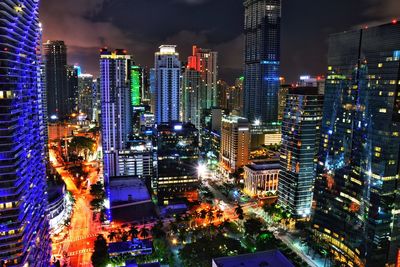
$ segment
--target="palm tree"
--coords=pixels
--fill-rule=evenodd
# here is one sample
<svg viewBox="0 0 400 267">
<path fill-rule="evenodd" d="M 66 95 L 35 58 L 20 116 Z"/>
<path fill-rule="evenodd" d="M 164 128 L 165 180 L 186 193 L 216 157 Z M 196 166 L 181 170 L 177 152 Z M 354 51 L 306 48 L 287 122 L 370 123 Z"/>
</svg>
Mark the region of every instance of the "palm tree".
<svg viewBox="0 0 400 267">
<path fill-rule="evenodd" d="M 150 234 L 149 230 L 145 227 L 142 227 L 140 231 L 140 235 L 143 239 L 147 239 L 150 235 Z"/>
<path fill-rule="evenodd" d="M 206 218 L 207 214 L 207 210 L 203 209 L 200 211 L 200 218 L 204 220 Z"/>
<path fill-rule="evenodd" d="M 195 210 L 192 215 L 192 219 L 195 223 L 196 221 L 197 220 L 195 219 L 200 218 L 200 213 L 196 210 Z"/>
<path fill-rule="evenodd" d="M 128 230 L 129 235 L 131 238 L 132 241 L 133 239 L 138 237 L 139 231 L 135 225 L 131 224 L 130 227 L 129 232 Z"/>
<path fill-rule="evenodd" d="M 122 242 L 126 242 L 127 241 L 129 236 L 128 232 L 124 231 L 122 234 L 121 239 Z"/>
<path fill-rule="evenodd" d="M 111 241 L 112 241 L 116 238 L 117 234 L 115 231 L 111 231 L 108 235 L 108 239 Z"/>
<path fill-rule="evenodd" d="M 235 207 L 235 212 L 238 216 L 239 219 L 242 220 L 244 219 L 244 212 L 240 204 L 238 202 L 236 209 Z"/>
<path fill-rule="evenodd" d="M 223 218 L 223 211 L 221 209 L 217 209 L 216 213 L 215 217 L 216 215 L 216 219 L 217 217 L 221 222 L 221 218 Z"/>
<path fill-rule="evenodd" d="M 207 217 L 210 223 L 213 221 L 214 217 L 214 213 L 212 209 L 210 208 L 207 212 Z"/>
</svg>

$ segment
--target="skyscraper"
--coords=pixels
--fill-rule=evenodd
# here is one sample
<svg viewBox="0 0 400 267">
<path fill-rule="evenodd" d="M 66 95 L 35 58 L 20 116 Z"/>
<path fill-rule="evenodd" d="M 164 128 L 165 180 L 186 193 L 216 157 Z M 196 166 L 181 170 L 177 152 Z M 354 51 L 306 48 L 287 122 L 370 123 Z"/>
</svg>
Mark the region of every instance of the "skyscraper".
<svg viewBox="0 0 400 267">
<path fill-rule="evenodd" d="M 78 76 L 78 111 L 87 115 L 87 119 L 92 120 L 93 112 L 93 101 L 95 101 L 93 98 L 93 92 L 94 88 L 93 77 L 91 74 L 82 74 Z"/>
<path fill-rule="evenodd" d="M 398 195 L 400 142 L 400 96 L 399 92 L 400 68 L 400 24 L 393 20 L 393 23 L 331 35 L 329 39 L 328 66 L 328 74 L 326 80 L 321 142 L 315 189 L 316 207 L 312 225 L 316 239 L 330 246 L 332 252 L 345 258 L 355 266 L 380 267 L 388 263 L 394 265 L 400 244 L 400 204 Z"/>
<path fill-rule="evenodd" d="M 181 99 L 182 115 L 182 122 L 189 122 L 194 124 L 197 129 L 201 129 L 201 110 L 202 112 L 201 103 L 201 88 L 202 84 L 200 72 L 193 69 L 186 68 L 183 74 L 182 83 L 182 95 Z"/>
<path fill-rule="evenodd" d="M 260 120 L 264 123 L 277 121 L 278 117 L 278 99 L 280 64 L 280 32 L 281 10 L 281 0 L 247 0 L 244 2 L 245 10 L 245 24 L 244 28 L 245 40 L 244 99 L 244 109 L 243 116 L 248 118 L 251 121 Z"/>
<path fill-rule="evenodd" d="M 318 149 L 322 116 L 322 112 L 323 96 L 318 94 L 318 88 L 314 87 L 297 87 L 291 89 L 286 98 L 286 106 L 284 112 L 282 124 L 282 142 L 280 154 L 280 160 L 281 170 L 279 175 L 278 198 L 278 203 L 290 213 L 295 218 L 306 218 L 311 216 L 311 210 L 316 166 L 315 161 Z"/>
<path fill-rule="evenodd" d="M 64 41 L 60 41 L 47 41 L 44 45 L 46 67 L 47 99 L 48 116 L 51 118 L 55 118 L 55 116 L 60 119 L 63 119 L 69 114 L 70 110 L 68 110 L 69 94 L 67 78 L 67 48 Z"/>
<path fill-rule="evenodd" d="M 132 132 L 132 113 L 131 96 L 129 82 L 129 75 L 131 60 L 131 56 L 127 54 L 125 50 L 116 50 L 111 52 L 106 49 L 102 49 L 100 55 L 100 80 L 101 108 L 102 145 L 103 149 L 104 171 L 106 181 L 112 176 L 116 176 L 116 151 L 126 148 L 128 137 Z"/>
<path fill-rule="evenodd" d="M 155 108 L 156 122 L 158 123 L 174 121 L 178 121 L 180 117 L 180 83 L 181 63 L 179 60 L 179 55 L 176 51 L 176 45 L 162 45 L 159 47 L 160 51 L 155 53 L 155 58 L 154 79 L 153 84 L 155 92 Z"/>
<path fill-rule="evenodd" d="M 157 149 L 158 165 L 157 178 L 153 179 L 152 186 L 159 203 L 162 204 L 167 204 L 172 200 L 179 198 L 190 198 L 194 196 L 197 199 L 198 175 L 197 171 L 199 155 L 199 136 L 198 131 L 191 123 L 185 124 L 178 122 L 172 122 L 157 125 L 157 129 L 158 151 Z"/>
<path fill-rule="evenodd" d="M 141 105 L 142 101 L 143 96 L 144 98 L 143 82 L 143 70 L 142 68 L 138 66 L 132 65 L 130 71 L 130 75 L 131 95 L 131 102 L 132 106 L 137 106 Z"/>
<path fill-rule="evenodd" d="M 1 45 L 0 54 L 0 80 L 2 85 L 0 92 L 0 153 L 0 266 L 48 266 L 50 259 L 50 247 L 46 212 L 47 204 L 46 188 L 45 151 L 45 128 L 43 104 L 43 88 L 40 84 L 40 57 L 37 53 L 40 49 L 40 30 L 38 18 L 39 1 L 31 0 L 22 1 L 10 0 L 3 0 L 0 4 L 1 21 L 0 34 Z"/>
<path fill-rule="evenodd" d="M 78 111 L 78 105 L 79 99 L 78 93 L 79 95 L 79 90 L 78 86 L 79 80 L 79 75 L 81 74 L 81 70 L 79 66 L 72 65 L 68 65 L 66 66 L 67 72 L 67 99 L 65 100 L 67 107 L 68 115 L 70 114 Z"/>
<path fill-rule="evenodd" d="M 248 163 L 249 156 L 250 134 L 250 125 L 247 119 L 242 117 L 234 116 L 224 116 L 222 120 L 221 134 L 221 138 L 220 161 L 221 169 L 224 173 L 228 175 L 233 173 Z"/>
<path fill-rule="evenodd" d="M 192 69 L 198 71 L 201 75 L 202 86 L 201 89 L 201 98 L 202 102 L 201 105 L 202 109 L 210 109 L 217 106 L 218 104 L 217 86 L 218 68 L 217 61 L 218 57 L 218 53 L 213 51 L 209 49 L 203 49 L 193 45 L 192 51 L 192 55 L 188 59 L 188 64 L 187 68 Z"/>
</svg>

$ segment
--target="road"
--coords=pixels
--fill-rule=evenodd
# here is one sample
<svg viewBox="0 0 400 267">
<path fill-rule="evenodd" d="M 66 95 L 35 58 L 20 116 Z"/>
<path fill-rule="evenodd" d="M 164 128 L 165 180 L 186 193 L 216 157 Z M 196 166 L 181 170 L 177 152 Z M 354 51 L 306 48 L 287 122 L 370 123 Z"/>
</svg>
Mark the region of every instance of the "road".
<svg viewBox="0 0 400 267">
<path fill-rule="evenodd" d="M 100 222 L 93 220 L 93 213 L 90 207 L 90 202 L 92 198 L 88 189 L 78 189 L 73 181 L 73 178 L 69 172 L 65 170 L 61 162 L 57 159 L 56 152 L 50 149 L 50 158 L 53 165 L 57 167 L 56 170 L 61 175 L 67 186 L 67 188 L 73 195 L 76 201 L 73 210 L 70 226 L 64 230 L 61 236 L 67 237 L 60 240 L 53 238 L 53 256 L 59 258 L 69 266 L 74 267 L 82 266 L 83 267 L 87 267 L 91 266 L 91 256 L 94 244 L 97 234 L 101 232 L 101 226 Z M 96 168 L 86 164 L 89 174 L 88 179 L 91 184 L 96 183 L 98 179 L 98 173 Z"/>
</svg>

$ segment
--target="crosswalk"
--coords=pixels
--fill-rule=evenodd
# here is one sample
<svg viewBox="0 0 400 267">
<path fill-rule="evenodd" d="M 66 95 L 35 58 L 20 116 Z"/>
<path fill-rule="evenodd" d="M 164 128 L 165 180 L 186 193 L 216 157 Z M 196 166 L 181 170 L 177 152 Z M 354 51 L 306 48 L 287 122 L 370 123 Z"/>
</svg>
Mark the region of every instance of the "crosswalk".
<svg viewBox="0 0 400 267">
<path fill-rule="evenodd" d="M 72 239 L 70 238 L 64 240 L 60 242 L 56 242 L 57 244 L 66 243 L 68 242 L 69 243 L 80 241 L 86 239 L 97 237 L 98 234 L 90 234 L 88 235 L 80 236 Z"/>
<path fill-rule="evenodd" d="M 68 255 L 69 257 L 83 254 L 92 253 L 93 251 L 93 249 L 87 248 L 89 249 L 84 249 L 76 251 L 75 251 L 68 253 Z"/>
</svg>

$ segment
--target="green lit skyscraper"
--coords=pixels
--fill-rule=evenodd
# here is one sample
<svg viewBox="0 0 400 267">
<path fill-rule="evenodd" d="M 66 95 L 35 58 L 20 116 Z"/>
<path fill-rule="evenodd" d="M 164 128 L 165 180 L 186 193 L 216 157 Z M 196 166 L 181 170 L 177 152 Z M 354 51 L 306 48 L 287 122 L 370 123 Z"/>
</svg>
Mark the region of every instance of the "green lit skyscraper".
<svg viewBox="0 0 400 267">
<path fill-rule="evenodd" d="M 143 73 L 141 67 L 133 65 L 134 66 L 131 66 L 130 80 L 131 86 L 131 98 L 132 106 L 137 106 L 141 105 L 141 102 L 142 86 L 143 85 L 142 80 Z"/>
<path fill-rule="evenodd" d="M 312 225 L 317 242 L 328 245 L 332 253 L 351 263 L 355 266 L 382 267 L 387 263 L 394 264 L 400 243 L 400 225 L 399 216 L 400 212 L 399 191 L 400 113 L 400 25 L 396 21 L 384 25 L 332 35 L 329 40 L 328 67 L 324 103 L 321 141 L 314 196 L 316 207 Z"/>
</svg>

